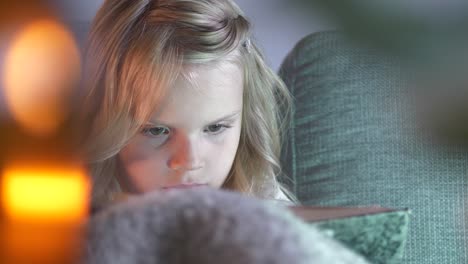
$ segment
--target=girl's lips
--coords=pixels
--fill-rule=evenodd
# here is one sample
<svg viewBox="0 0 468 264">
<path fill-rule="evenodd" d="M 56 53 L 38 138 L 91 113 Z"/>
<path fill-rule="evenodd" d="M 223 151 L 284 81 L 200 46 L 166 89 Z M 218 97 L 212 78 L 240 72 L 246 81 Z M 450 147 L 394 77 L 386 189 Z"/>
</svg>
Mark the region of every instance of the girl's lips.
<svg viewBox="0 0 468 264">
<path fill-rule="evenodd" d="M 180 184 L 182 185 L 167 186 L 162 188 L 163 190 L 174 189 L 186 189 L 205 186 L 209 185 L 207 184 Z"/>
</svg>

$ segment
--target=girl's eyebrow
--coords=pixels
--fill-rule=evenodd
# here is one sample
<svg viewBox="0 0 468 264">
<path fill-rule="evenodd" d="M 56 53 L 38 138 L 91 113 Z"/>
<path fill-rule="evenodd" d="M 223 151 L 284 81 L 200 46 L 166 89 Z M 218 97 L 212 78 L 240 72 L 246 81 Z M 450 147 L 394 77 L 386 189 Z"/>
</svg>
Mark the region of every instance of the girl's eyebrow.
<svg viewBox="0 0 468 264">
<path fill-rule="evenodd" d="M 157 126 L 164 126 L 169 128 L 170 126 L 164 123 L 157 120 L 150 120 L 146 122 L 146 125 Z"/>
<path fill-rule="evenodd" d="M 219 122 L 233 119 L 241 113 L 241 110 L 237 110 L 225 116 L 208 123 L 209 124 L 214 124 Z M 171 126 L 158 121 L 159 120 L 151 120 L 147 122 L 147 125 L 155 125 L 162 126 L 171 127 Z"/>
<path fill-rule="evenodd" d="M 210 124 L 217 123 L 223 121 L 234 119 L 237 115 L 239 115 L 241 111 L 239 110 L 237 111 L 236 111 L 232 113 L 218 119 L 214 121 L 209 123 Z"/>
</svg>

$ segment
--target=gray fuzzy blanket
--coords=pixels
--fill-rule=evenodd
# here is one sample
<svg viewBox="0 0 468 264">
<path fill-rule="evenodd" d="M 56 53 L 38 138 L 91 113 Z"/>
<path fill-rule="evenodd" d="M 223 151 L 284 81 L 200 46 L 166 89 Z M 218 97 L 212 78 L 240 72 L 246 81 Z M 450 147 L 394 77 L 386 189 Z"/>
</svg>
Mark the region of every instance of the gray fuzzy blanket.
<svg viewBox="0 0 468 264">
<path fill-rule="evenodd" d="M 84 263 L 89 264 L 203 264 L 258 264 L 347 263 L 360 264 L 366 261 L 316 229 L 308 225 L 292 215 L 287 208 L 231 192 L 202 187 L 188 190 L 174 190 L 143 195 L 130 199 L 125 202 L 109 207 L 91 218 L 88 225 L 87 242 Z"/>
</svg>

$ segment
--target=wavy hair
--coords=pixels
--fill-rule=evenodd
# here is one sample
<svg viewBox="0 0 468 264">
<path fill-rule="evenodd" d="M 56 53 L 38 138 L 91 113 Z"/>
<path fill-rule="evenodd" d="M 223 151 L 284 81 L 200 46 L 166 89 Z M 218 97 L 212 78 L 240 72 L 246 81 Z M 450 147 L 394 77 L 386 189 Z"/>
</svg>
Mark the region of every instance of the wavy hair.
<svg viewBox="0 0 468 264">
<path fill-rule="evenodd" d="M 149 118 L 173 83 L 184 70 L 184 65 L 211 64 L 233 56 L 243 70 L 244 84 L 242 127 L 239 145 L 231 170 L 222 188 L 243 192 L 262 198 L 272 198 L 281 188 L 276 178 L 281 171 L 279 160 L 282 133 L 285 129 L 283 120 L 289 116 L 291 98 L 284 84 L 265 62 L 259 50 L 252 40 L 249 23 L 238 6 L 230 0 L 106 0 L 93 20 L 86 48 L 84 85 L 83 120 L 87 126 L 83 144 L 93 182 L 93 205 L 106 203 L 119 189 L 116 177 L 119 172 L 117 155 Z"/>
</svg>

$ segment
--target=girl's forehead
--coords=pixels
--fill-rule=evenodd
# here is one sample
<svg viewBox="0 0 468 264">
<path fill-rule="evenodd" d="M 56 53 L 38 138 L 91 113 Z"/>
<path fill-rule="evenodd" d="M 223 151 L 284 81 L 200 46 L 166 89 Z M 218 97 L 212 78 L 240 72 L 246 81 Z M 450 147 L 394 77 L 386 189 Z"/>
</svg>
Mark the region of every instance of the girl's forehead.
<svg viewBox="0 0 468 264">
<path fill-rule="evenodd" d="M 184 66 L 177 80 L 178 83 L 183 82 L 191 84 L 194 87 L 200 86 L 206 82 L 218 82 L 218 85 L 222 85 L 224 84 L 233 82 L 233 81 L 242 83 L 243 79 L 243 72 L 239 64 L 235 62 L 227 60 L 217 61 L 212 63 L 204 64 L 188 64 Z"/>
<path fill-rule="evenodd" d="M 205 65 L 201 67 L 194 65 L 186 69 L 185 73 L 178 78 L 173 86 L 169 87 L 167 95 L 162 101 L 159 108 L 153 114 L 152 119 L 154 123 L 162 123 L 172 127 L 184 128 L 191 131 L 235 112 L 241 111 L 243 104 L 243 86 L 242 73 L 240 69 L 236 64 L 228 63 L 221 63 L 217 65 Z"/>
<path fill-rule="evenodd" d="M 226 72 L 239 70 L 242 68 L 241 57 L 242 56 L 239 50 L 237 49 L 233 51 L 222 57 L 208 62 L 202 63 L 196 63 L 186 62 L 182 64 L 182 74 L 188 75 L 189 74 L 195 74 L 192 72 L 208 71 L 216 69 L 223 71 L 228 71 Z"/>
</svg>

